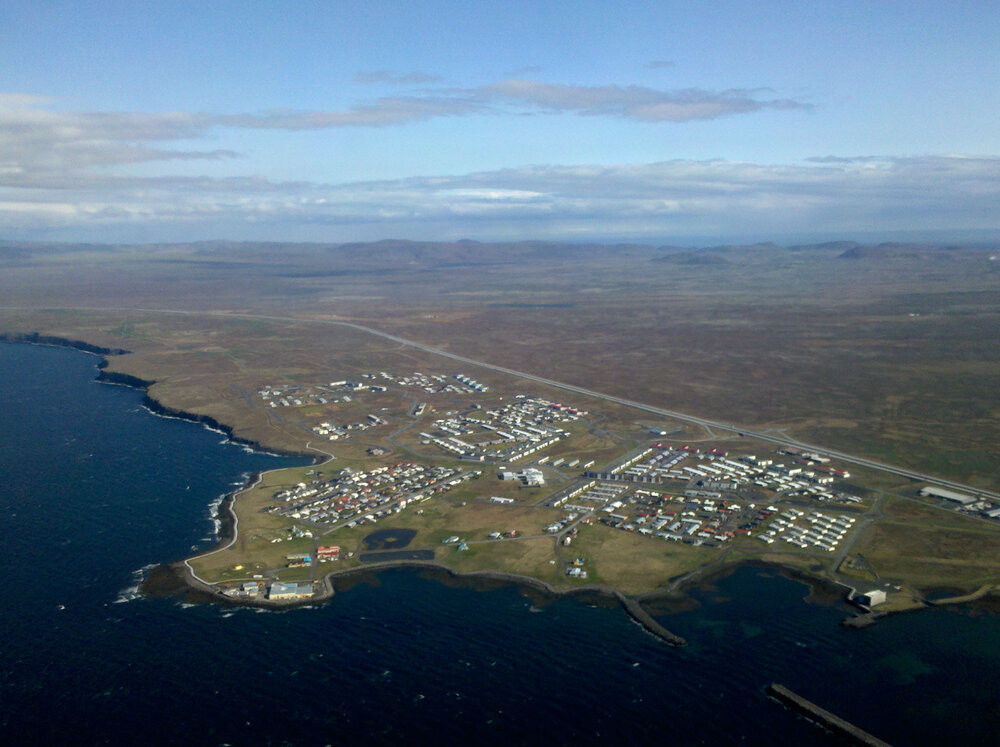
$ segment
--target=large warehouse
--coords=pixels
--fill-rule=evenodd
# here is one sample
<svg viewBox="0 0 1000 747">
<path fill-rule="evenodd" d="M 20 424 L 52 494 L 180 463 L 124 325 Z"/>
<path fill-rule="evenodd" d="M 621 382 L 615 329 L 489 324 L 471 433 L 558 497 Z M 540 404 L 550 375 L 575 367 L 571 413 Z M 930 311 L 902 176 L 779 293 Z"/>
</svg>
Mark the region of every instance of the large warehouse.
<svg viewBox="0 0 1000 747">
<path fill-rule="evenodd" d="M 930 486 L 920 489 L 920 495 L 927 497 L 935 497 L 944 499 L 966 505 L 976 502 L 976 498 L 968 495 Z"/>
</svg>

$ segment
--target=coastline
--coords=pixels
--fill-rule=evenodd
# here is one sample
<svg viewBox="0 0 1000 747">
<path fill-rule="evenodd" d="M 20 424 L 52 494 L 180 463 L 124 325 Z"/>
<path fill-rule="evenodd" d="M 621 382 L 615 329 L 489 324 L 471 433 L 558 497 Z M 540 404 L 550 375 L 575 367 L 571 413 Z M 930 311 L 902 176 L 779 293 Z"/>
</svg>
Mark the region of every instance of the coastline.
<svg viewBox="0 0 1000 747">
<path fill-rule="evenodd" d="M 228 607 L 254 607 L 275 610 L 288 610 L 326 602 L 354 583 L 368 581 L 389 570 L 417 570 L 436 581 L 481 591 L 513 586 L 534 601 L 550 601 L 569 598 L 620 606 L 633 621 L 651 635 L 673 646 L 685 646 L 687 641 L 661 625 L 645 610 L 637 599 L 625 595 L 612 587 L 595 585 L 563 590 L 533 577 L 492 570 L 459 572 L 438 561 L 404 560 L 380 563 L 327 573 L 316 581 L 318 588 L 312 597 L 297 600 L 279 601 L 225 597 L 216 587 L 201 581 L 184 561 L 159 566 L 151 571 L 141 586 L 142 594 L 155 597 L 183 595 L 188 602 L 217 604 Z"/>
<path fill-rule="evenodd" d="M 493 570 L 458 572 L 440 562 L 411 560 L 391 561 L 327 573 L 317 580 L 318 590 L 311 598 L 289 601 L 251 600 L 226 597 L 214 586 L 199 579 L 187 563 L 187 559 L 157 566 L 141 584 L 141 592 L 150 596 L 163 596 L 184 593 L 190 601 L 231 606 L 246 606 L 270 609 L 293 609 L 327 601 L 335 595 L 338 581 L 376 576 L 381 570 L 414 569 L 426 572 L 436 579 L 479 589 L 515 586 L 528 595 L 545 600 L 573 597 L 604 603 L 619 604 L 637 624 L 653 635 L 673 645 L 685 645 L 686 641 L 660 626 L 644 608 L 644 604 L 683 609 L 698 604 L 686 591 L 708 586 L 714 581 L 746 565 L 773 570 L 809 586 L 811 590 L 805 601 L 845 601 L 836 581 L 808 574 L 799 569 L 753 559 L 727 563 L 707 571 L 691 581 L 669 589 L 659 589 L 628 596 L 613 587 L 594 585 L 562 590 L 534 577 Z M 156 416 L 179 419 L 200 424 L 221 433 L 234 444 L 278 456 L 305 457 L 320 465 L 325 460 L 317 454 L 270 448 L 256 441 L 235 436 L 231 427 L 207 415 L 190 412 L 169 406 L 150 396 L 149 389 L 156 382 L 107 369 L 109 356 L 130 354 L 128 349 L 102 347 L 83 341 L 35 333 L 0 333 L 0 342 L 31 344 L 75 349 L 99 357 L 97 381 L 144 391 L 143 405 Z M 940 606 L 964 606 L 1000 613 L 1000 597 L 993 588 L 984 588 L 971 593 L 945 599 L 925 600 L 922 606 L 902 610 L 876 611 L 851 615 L 843 621 L 851 627 L 865 627 L 884 617 Z M 215 517 L 219 523 L 217 546 L 204 555 L 221 551 L 235 542 L 239 524 L 234 509 L 236 497 L 260 480 L 262 473 L 254 473 L 241 487 L 226 494 L 218 505 Z"/>
<path fill-rule="evenodd" d="M 686 640 L 668 630 L 653 619 L 636 598 L 627 596 L 613 587 L 601 585 L 591 585 L 569 589 L 559 589 L 544 581 L 528 576 L 501 571 L 486 570 L 459 572 L 442 563 L 435 561 L 405 560 L 373 564 L 368 566 L 330 572 L 323 577 L 324 584 L 329 587 L 331 596 L 335 593 L 338 581 L 353 579 L 361 580 L 376 576 L 382 571 L 394 569 L 413 569 L 423 571 L 428 577 L 481 591 L 510 586 L 514 586 L 531 598 L 547 601 L 569 598 L 620 605 L 633 621 L 649 633 L 671 645 L 686 646 Z"/>
<path fill-rule="evenodd" d="M 82 341 L 56 336 L 46 336 L 35 333 L 0 333 L 0 341 L 13 344 L 20 343 L 42 345 L 56 347 L 67 347 L 98 356 L 121 355 L 132 353 L 131 351 L 120 348 L 106 348 Z"/>
<path fill-rule="evenodd" d="M 99 370 L 95 380 L 106 384 L 124 386 L 144 391 L 143 405 L 155 415 L 197 423 L 219 432 L 234 444 L 247 447 L 259 452 L 278 456 L 311 458 L 318 464 L 323 460 L 315 454 L 266 446 L 257 441 L 236 436 L 232 427 L 217 420 L 209 415 L 189 412 L 163 403 L 150 395 L 149 390 L 156 382 L 124 373 L 107 370 L 109 356 L 127 355 L 133 352 L 123 348 L 106 348 L 82 341 L 56 336 L 46 336 L 35 333 L 0 333 L 0 343 L 28 344 L 75 349 L 102 358 L 97 366 Z"/>
<path fill-rule="evenodd" d="M 197 423 L 223 434 L 231 443 L 249 448 L 255 451 L 276 456 L 306 458 L 312 459 L 315 465 L 323 461 L 318 455 L 266 446 L 254 440 L 235 436 L 232 427 L 220 422 L 211 416 L 189 412 L 166 405 L 149 395 L 148 388 L 153 382 L 147 383 L 140 379 L 128 375 L 110 372 L 105 379 L 98 375 L 98 380 L 108 383 L 123 385 L 146 390 L 143 405 L 156 416 L 177 419 Z M 241 488 L 237 493 L 246 488 Z M 143 382 L 139 384 L 131 382 Z"/>
</svg>

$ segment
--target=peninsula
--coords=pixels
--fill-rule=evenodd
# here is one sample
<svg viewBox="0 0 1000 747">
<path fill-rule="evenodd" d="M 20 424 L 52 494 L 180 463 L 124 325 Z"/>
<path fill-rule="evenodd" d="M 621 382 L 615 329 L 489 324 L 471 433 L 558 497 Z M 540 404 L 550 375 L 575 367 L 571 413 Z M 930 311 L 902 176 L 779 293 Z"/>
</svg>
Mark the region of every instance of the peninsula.
<svg viewBox="0 0 1000 747">
<path fill-rule="evenodd" d="M 848 389 L 843 357 L 918 324 L 924 330 L 950 329 L 975 290 L 943 298 L 937 290 L 915 296 L 887 322 L 880 304 L 910 288 L 904 276 L 889 287 L 868 282 L 853 298 L 837 295 L 839 312 L 885 328 L 864 338 L 831 323 L 810 279 L 819 273 L 840 291 L 860 271 L 849 249 L 754 247 L 713 252 L 726 263 L 678 264 L 670 250 L 578 248 L 546 251 L 519 245 L 510 264 L 500 263 L 498 248 L 436 245 L 409 262 L 450 292 L 435 300 L 409 278 L 391 274 L 416 247 L 401 242 L 372 246 L 378 260 L 334 248 L 292 247 L 302 258 L 299 270 L 273 266 L 246 247 L 172 248 L 122 257 L 120 249 L 97 258 L 123 279 L 125 306 L 94 305 L 85 284 L 45 271 L 53 249 L 36 248 L 37 264 L 17 267 L 62 289 L 59 309 L 16 303 L 1 312 L 6 340 L 73 341 L 104 356 L 103 379 L 146 387 L 153 409 L 222 427 L 235 439 L 275 452 L 310 455 L 314 464 L 266 473 L 222 505 L 223 540 L 218 548 L 173 566 L 190 585 L 225 603 L 275 605 L 305 603 L 330 596 L 341 578 L 405 563 L 488 581 L 520 582 L 547 594 L 602 593 L 623 600 L 670 593 L 742 563 L 766 563 L 836 586 L 866 611 L 906 610 L 946 597 L 988 593 L 1000 577 L 1000 501 L 987 433 L 976 432 L 935 398 L 962 403 L 968 416 L 987 422 L 991 395 L 979 396 L 991 361 L 950 364 L 960 391 L 933 391 L 945 355 L 927 340 L 911 340 L 931 360 L 899 366 L 890 348 L 854 361 L 866 375 L 880 375 L 879 390 Z M 191 295 L 204 271 L 215 272 L 221 257 L 242 257 L 253 295 L 212 284 L 212 293 Z M 791 348 L 773 326 L 780 317 L 753 320 L 767 277 L 789 283 L 781 331 L 801 335 Z M 933 248 L 919 247 L 876 259 L 863 273 L 920 269 L 939 260 Z M 488 264 L 496 276 L 534 266 L 539 286 L 496 292 L 479 274 Z M 973 275 L 985 255 L 949 252 L 951 279 Z M 976 307 L 978 337 L 964 341 L 974 350 L 997 322 L 996 306 Z M 177 284 L 154 298 L 131 288 L 136 277 L 165 278 Z M 657 289 L 657 280 L 671 282 L 684 302 L 676 306 Z M 644 269 L 643 277 L 609 271 L 623 258 Z M 275 303 L 308 289 L 307 299 L 292 311 Z M 795 365 L 790 352 L 808 344 L 809 354 Z M 388 304 L 381 293 L 392 284 L 399 291 Z M 925 314 L 933 301 L 948 312 Z M 825 343 L 805 342 L 822 331 Z"/>
</svg>

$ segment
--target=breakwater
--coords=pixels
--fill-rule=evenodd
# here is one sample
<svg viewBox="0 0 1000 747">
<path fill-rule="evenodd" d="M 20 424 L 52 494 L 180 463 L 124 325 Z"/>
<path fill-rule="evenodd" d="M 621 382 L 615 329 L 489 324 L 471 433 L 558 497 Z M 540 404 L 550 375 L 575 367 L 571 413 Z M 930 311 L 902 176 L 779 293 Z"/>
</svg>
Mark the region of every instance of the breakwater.
<svg viewBox="0 0 1000 747">
<path fill-rule="evenodd" d="M 631 619 L 653 635 L 674 646 L 683 646 L 687 643 L 685 639 L 673 633 L 660 624 L 643 608 L 639 602 L 626 596 L 619 592 L 615 592 L 615 596 Z"/>
<path fill-rule="evenodd" d="M 854 744 L 875 747 L 890 747 L 887 743 L 868 733 L 845 720 L 825 710 L 808 700 L 798 695 L 780 684 L 773 683 L 766 688 L 767 694 L 811 720 Z"/>
</svg>

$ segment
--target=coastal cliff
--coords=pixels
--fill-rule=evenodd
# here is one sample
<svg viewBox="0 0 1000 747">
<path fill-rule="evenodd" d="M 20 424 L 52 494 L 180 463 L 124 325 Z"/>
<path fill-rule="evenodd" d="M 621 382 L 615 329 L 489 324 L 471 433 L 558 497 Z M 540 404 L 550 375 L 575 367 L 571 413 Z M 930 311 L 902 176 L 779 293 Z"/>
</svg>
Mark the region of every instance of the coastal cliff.
<svg viewBox="0 0 1000 747">
<path fill-rule="evenodd" d="M 42 335 L 34 331 L 34 333 L 0 333 L 0 342 L 25 343 L 72 348 L 96 355 L 106 356 L 113 355 L 123 355 L 132 352 L 125 349 L 103 347 L 82 341 L 55 336 Z"/>
</svg>

